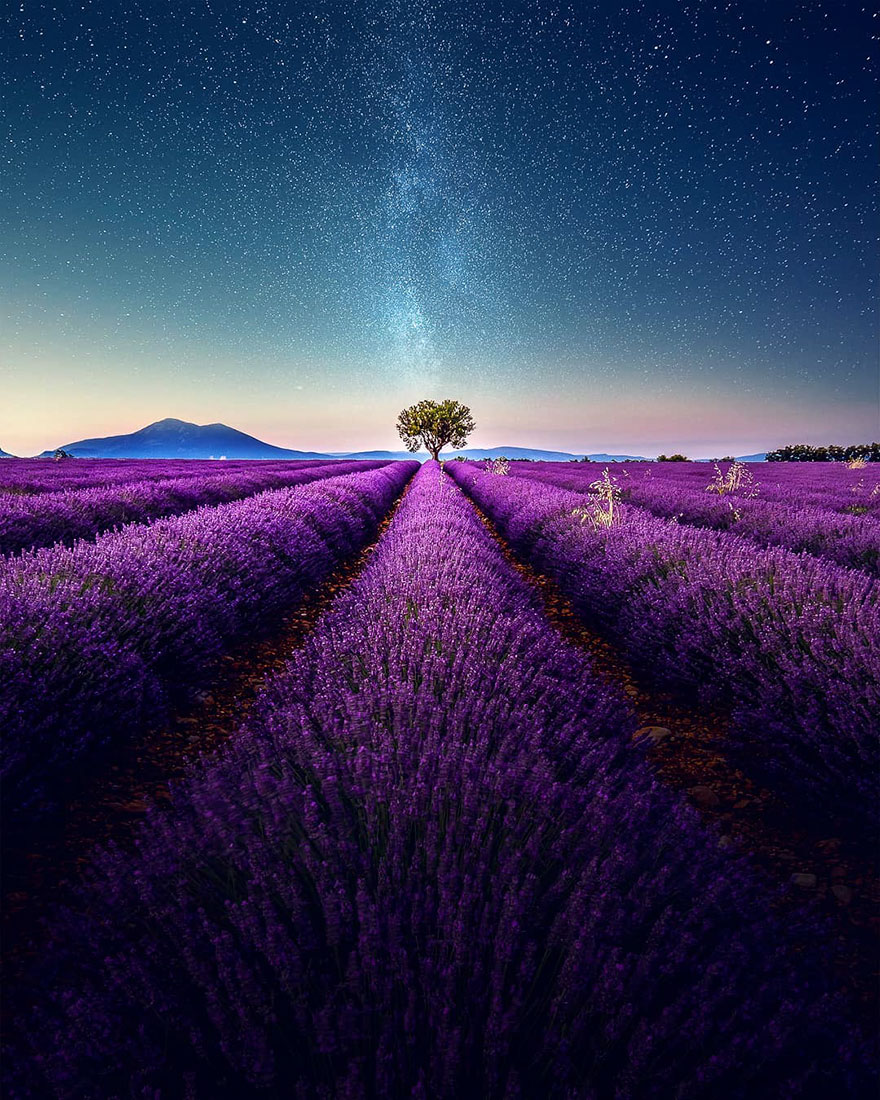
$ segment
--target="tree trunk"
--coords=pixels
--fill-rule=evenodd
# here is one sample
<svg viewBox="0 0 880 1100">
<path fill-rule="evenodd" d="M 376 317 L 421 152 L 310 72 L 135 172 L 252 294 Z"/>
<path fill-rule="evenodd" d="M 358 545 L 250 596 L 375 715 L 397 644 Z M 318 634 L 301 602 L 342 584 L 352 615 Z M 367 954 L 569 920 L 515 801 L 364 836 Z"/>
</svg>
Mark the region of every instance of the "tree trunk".
<svg viewBox="0 0 880 1100">
<path fill-rule="evenodd" d="M 441 448 L 429 448 L 430 450 L 431 456 L 434 461 L 438 461 L 439 449 Z"/>
</svg>

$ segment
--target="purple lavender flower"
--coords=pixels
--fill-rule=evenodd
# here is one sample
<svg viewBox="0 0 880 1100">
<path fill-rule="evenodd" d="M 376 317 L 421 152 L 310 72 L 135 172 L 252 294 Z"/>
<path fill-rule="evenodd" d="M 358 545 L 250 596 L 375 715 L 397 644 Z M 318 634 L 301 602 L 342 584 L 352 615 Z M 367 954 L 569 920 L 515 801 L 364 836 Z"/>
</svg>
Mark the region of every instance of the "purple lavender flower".
<svg viewBox="0 0 880 1100">
<path fill-rule="evenodd" d="M 697 814 L 657 783 L 630 740 L 635 721 L 625 702 L 549 624 L 532 589 L 514 571 L 465 498 L 425 464 L 358 580 L 342 595 L 286 669 L 269 685 L 245 729 L 218 756 L 193 766 L 167 809 L 149 812 L 134 851 L 105 851 L 75 903 L 55 923 L 55 943 L 44 956 L 56 992 L 27 1027 L 32 1056 L 23 1071 L 33 1085 L 65 1095 L 166 1095 L 187 1079 L 198 1096 L 567 1097 L 857 1096 L 867 1081 L 860 1052 L 809 958 L 792 957 L 764 890 L 742 860 L 723 851 Z"/>
<path fill-rule="evenodd" d="M 264 492 L 247 499 L 154 522 L 148 527 L 132 525 L 88 543 L 42 550 L 0 563 L 0 726 L 3 730 L 4 811 L 13 813 L 50 795 L 52 780 L 91 747 L 111 739 L 131 736 L 162 714 L 178 692 L 191 690 L 212 661 L 237 638 L 259 632 L 266 617 L 293 604 L 368 540 L 416 467 L 413 463 L 394 463 L 380 468 L 321 480 L 301 487 Z"/>
<path fill-rule="evenodd" d="M 833 826 L 874 833 L 878 826 L 876 779 L 880 758 L 880 582 L 866 574 L 780 548 L 763 548 L 734 534 L 679 525 L 628 505 L 624 522 L 604 529 L 582 522 L 582 493 L 554 487 L 531 477 L 492 478 L 469 464 L 451 463 L 447 468 L 520 552 L 556 580 L 585 620 L 614 637 L 638 672 L 662 687 L 676 689 L 728 710 L 733 718 L 724 746 L 744 769 L 787 795 L 793 808 L 825 816 Z"/>
</svg>

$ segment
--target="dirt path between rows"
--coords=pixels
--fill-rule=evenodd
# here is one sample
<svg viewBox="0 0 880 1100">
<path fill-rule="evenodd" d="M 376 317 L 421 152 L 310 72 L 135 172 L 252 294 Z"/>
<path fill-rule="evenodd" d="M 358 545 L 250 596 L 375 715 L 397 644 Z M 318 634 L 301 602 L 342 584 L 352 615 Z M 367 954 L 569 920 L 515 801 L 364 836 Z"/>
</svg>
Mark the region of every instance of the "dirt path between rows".
<svg viewBox="0 0 880 1100">
<path fill-rule="evenodd" d="M 757 785 L 727 760 L 722 752 L 726 717 L 664 694 L 640 681 L 615 646 L 585 626 L 555 581 L 538 572 L 509 545 L 486 514 L 471 499 L 471 503 L 512 566 L 538 593 L 548 618 L 564 638 L 588 652 L 600 674 L 628 695 L 640 723 L 635 738 L 645 745 L 648 758 L 663 781 L 681 791 L 722 834 L 722 844 L 744 849 L 773 887 L 785 889 L 778 904 L 792 908 L 808 903 L 816 906 L 829 921 L 834 973 L 873 1033 L 878 1017 L 878 975 L 880 971 L 880 879 L 875 852 L 860 850 L 851 841 L 795 823 L 790 810 L 774 792 Z"/>
<path fill-rule="evenodd" d="M 42 924 L 59 902 L 68 884 L 75 882 L 95 847 L 111 841 L 121 845 L 131 844 L 150 803 L 169 803 L 169 786 L 183 776 L 191 760 L 214 752 L 237 732 L 265 683 L 285 666 L 294 652 L 303 645 L 319 618 L 363 570 L 381 536 L 387 528 L 409 488 L 408 484 L 380 525 L 374 538 L 357 556 L 342 565 L 298 605 L 277 617 L 267 635 L 243 643 L 221 658 L 191 704 L 177 712 L 167 724 L 148 733 L 135 744 L 105 747 L 99 758 L 90 762 L 94 775 L 68 797 L 62 814 L 29 835 L 5 835 L 2 881 L 2 965 L 6 992 L 12 989 L 41 945 Z"/>
</svg>

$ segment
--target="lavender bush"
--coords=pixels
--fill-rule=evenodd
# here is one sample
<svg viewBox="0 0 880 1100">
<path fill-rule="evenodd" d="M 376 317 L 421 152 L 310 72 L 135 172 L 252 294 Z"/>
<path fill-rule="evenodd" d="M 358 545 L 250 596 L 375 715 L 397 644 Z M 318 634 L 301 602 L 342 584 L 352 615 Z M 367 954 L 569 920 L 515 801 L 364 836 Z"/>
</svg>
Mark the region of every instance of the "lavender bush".
<svg viewBox="0 0 880 1100">
<path fill-rule="evenodd" d="M 669 518 L 676 517 L 683 523 L 731 531 L 765 546 L 781 546 L 797 552 L 806 552 L 852 568 L 863 569 L 875 576 L 880 574 L 880 519 L 870 515 L 852 515 L 805 505 L 787 505 L 768 500 L 743 498 L 734 494 L 722 499 L 692 490 L 656 482 L 628 487 L 625 494 L 628 501 L 657 515 Z"/>
<path fill-rule="evenodd" d="M 822 498 L 814 493 L 807 497 L 801 486 L 785 494 L 775 493 L 772 485 L 754 498 L 748 484 L 723 494 L 709 491 L 707 466 L 700 464 L 699 477 L 666 477 L 666 466 L 676 464 L 665 464 L 658 476 L 651 467 L 630 471 L 627 464 L 616 471 L 623 499 L 656 515 L 675 519 L 685 524 L 731 531 L 765 546 L 781 546 L 799 552 L 804 551 L 845 566 L 863 569 L 874 575 L 880 574 L 880 506 L 873 515 L 867 504 L 859 515 L 833 509 L 834 497 L 822 507 L 808 501 Z M 596 466 L 571 468 L 571 464 L 522 464 L 514 471 L 519 478 L 595 495 L 591 482 Z M 848 487 L 845 505 L 852 505 L 857 498 L 871 502 L 870 494 L 856 498 Z M 837 476 L 846 468 L 835 465 Z M 763 472 L 757 476 L 763 482 Z"/>
<path fill-rule="evenodd" d="M 268 615 L 298 601 L 306 590 L 367 541 L 415 468 L 415 463 L 395 463 L 376 470 L 329 479 L 297 488 L 266 492 L 252 498 L 108 534 L 97 541 L 39 551 L 0 564 L 0 727 L 4 730 L 2 768 L 5 812 L 14 812 L 46 796 L 54 780 L 93 743 L 130 735 L 161 714 L 174 690 L 190 690 L 209 663 L 237 637 L 258 631 Z"/>
<path fill-rule="evenodd" d="M 880 719 L 880 583 L 866 575 L 781 549 L 765 549 L 727 533 L 684 527 L 631 508 L 620 524 L 603 529 L 584 524 L 579 515 L 583 496 L 522 478 L 494 479 L 468 464 L 450 463 L 447 468 L 497 524 L 506 537 L 539 568 L 555 578 L 585 619 L 616 638 L 637 670 L 661 687 L 696 692 L 704 702 L 729 708 L 733 717 L 726 745 L 743 768 L 786 793 L 794 806 L 824 814 L 835 825 L 876 833 Z"/>
<path fill-rule="evenodd" d="M 271 489 L 294 486 L 323 478 L 380 467 L 382 462 L 333 463 L 265 469 L 252 465 L 240 470 L 206 475 L 144 480 L 113 485 L 27 495 L 0 494 L 0 555 L 28 549 L 50 546 L 57 542 L 69 544 L 79 539 L 92 537 L 112 527 L 144 522 L 163 516 L 180 514 L 198 507 L 225 503 Z"/>
<path fill-rule="evenodd" d="M 795 463 L 761 463 L 749 464 L 761 499 L 802 507 L 818 507 L 825 510 L 846 512 L 864 507 L 873 514 L 880 514 L 880 464 L 870 463 L 859 469 L 851 469 L 844 463 Z M 714 472 L 712 464 L 699 462 L 653 463 L 626 462 L 618 467 L 620 474 L 636 483 L 642 480 L 658 481 L 685 489 L 704 491 Z M 594 479 L 603 467 L 597 463 L 571 463 L 515 463 L 513 472 L 519 475 L 585 480 Z M 728 463 L 719 463 L 723 473 L 729 470 Z"/>
<path fill-rule="evenodd" d="M 57 492 L 81 488 L 106 487 L 144 481 L 201 477 L 258 470 L 280 472 L 305 469 L 312 466 L 329 464 L 329 460 L 227 460 L 154 459 L 74 459 L 57 462 L 45 459 L 23 459 L 11 458 L 0 461 L 0 500 L 6 495 L 33 495 L 46 492 Z"/>
<path fill-rule="evenodd" d="M 106 851 L 75 905 L 59 918 L 39 979 L 54 987 L 53 1004 L 27 1023 L 29 1085 L 67 1096 L 502 1097 L 664 1098 L 857 1096 L 865 1084 L 860 1055 L 810 962 L 788 956 L 783 930 L 745 864 L 722 850 L 694 813 L 655 782 L 630 738 L 634 722 L 621 697 L 598 679 L 582 653 L 563 642 L 460 492 L 431 463 L 423 467 L 362 574 L 269 689 L 248 726 L 218 757 L 192 769 L 167 811 L 151 809 L 134 852 Z"/>
</svg>

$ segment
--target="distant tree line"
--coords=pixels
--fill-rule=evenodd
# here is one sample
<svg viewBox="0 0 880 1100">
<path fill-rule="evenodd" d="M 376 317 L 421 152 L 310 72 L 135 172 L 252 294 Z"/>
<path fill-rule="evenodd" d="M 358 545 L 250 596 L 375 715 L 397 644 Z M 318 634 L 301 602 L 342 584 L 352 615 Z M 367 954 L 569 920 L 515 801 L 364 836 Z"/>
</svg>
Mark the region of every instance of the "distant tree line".
<svg viewBox="0 0 880 1100">
<path fill-rule="evenodd" d="M 874 442 L 869 444 L 842 446 L 837 445 L 819 446 L 800 444 L 784 446 L 766 454 L 766 461 L 849 461 L 860 458 L 873 462 L 880 462 L 880 443 Z"/>
</svg>

